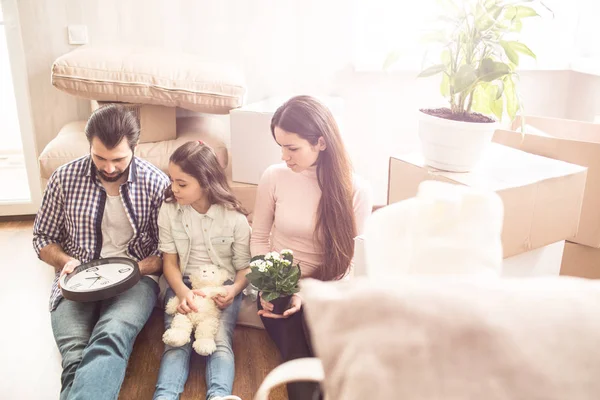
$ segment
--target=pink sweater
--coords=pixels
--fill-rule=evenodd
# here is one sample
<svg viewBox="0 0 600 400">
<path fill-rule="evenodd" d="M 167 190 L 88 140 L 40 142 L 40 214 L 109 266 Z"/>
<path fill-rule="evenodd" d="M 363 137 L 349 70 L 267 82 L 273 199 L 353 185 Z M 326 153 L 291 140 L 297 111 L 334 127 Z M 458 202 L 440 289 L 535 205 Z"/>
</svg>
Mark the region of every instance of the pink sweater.
<svg viewBox="0 0 600 400">
<path fill-rule="evenodd" d="M 316 176 L 316 166 L 299 173 L 293 172 L 283 163 L 270 166 L 264 173 L 258 186 L 252 226 L 251 245 L 251 256 L 265 254 L 270 251 L 280 251 L 287 248 L 294 252 L 294 262 L 300 262 L 301 271 L 303 277 L 311 276 L 312 272 L 322 263 L 323 254 L 313 240 L 318 205 L 321 195 Z M 366 221 L 372 210 L 372 197 L 369 185 L 358 177 L 354 175 L 353 184 L 353 202 L 357 231 L 359 235 L 363 232 Z"/>
</svg>

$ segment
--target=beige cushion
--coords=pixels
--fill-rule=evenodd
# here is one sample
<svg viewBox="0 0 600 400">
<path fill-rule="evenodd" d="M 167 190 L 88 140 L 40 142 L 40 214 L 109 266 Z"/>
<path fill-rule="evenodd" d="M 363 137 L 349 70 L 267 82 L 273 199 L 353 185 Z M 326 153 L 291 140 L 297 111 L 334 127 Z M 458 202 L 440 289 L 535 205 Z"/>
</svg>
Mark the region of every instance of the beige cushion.
<svg viewBox="0 0 600 400">
<path fill-rule="evenodd" d="M 346 282 L 326 283 L 315 281 L 304 281 L 302 287 L 307 317 L 316 353 L 323 363 L 325 372 L 324 389 L 329 400 L 384 399 L 421 400 L 425 399 L 498 400 L 590 400 L 599 398 L 600 387 L 600 282 L 561 277 L 514 279 L 497 279 L 477 281 L 406 277 L 376 281 L 359 278 Z"/>
<path fill-rule="evenodd" d="M 140 127 L 140 134 L 139 143 L 145 143 L 176 139 L 176 108 L 164 106 L 145 104 L 136 104 L 116 102 L 100 102 L 92 99 L 91 104 L 91 110 L 92 112 L 106 105 L 113 104 L 121 105 L 131 112 L 136 118 Z"/>
<path fill-rule="evenodd" d="M 244 100 L 246 89 L 242 73 L 232 66 L 207 62 L 200 57 L 192 54 L 170 51 L 159 48 L 95 47 L 87 45 L 68 53 L 58 58 L 52 66 L 52 83 L 56 88 L 76 96 L 94 100 L 150 104 L 178 107 L 200 112 L 219 114 L 227 114 L 230 110 L 241 106 Z"/>
<path fill-rule="evenodd" d="M 226 172 L 231 176 L 230 158 L 227 143 L 227 127 L 222 121 L 214 117 L 206 116 L 202 117 L 186 117 L 177 119 L 177 139 L 150 143 L 143 143 L 136 146 L 135 154 L 140 157 L 152 163 L 163 171 L 167 173 L 169 157 L 176 148 L 191 140 L 202 140 L 214 149 L 221 164 L 226 167 Z M 57 168 L 64 164 L 89 153 L 89 144 L 84 133 L 86 121 L 76 121 L 65 125 L 54 139 L 47 145 L 39 156 L 40 174 L 43 179 L 48 179 Z"/>
</svg>

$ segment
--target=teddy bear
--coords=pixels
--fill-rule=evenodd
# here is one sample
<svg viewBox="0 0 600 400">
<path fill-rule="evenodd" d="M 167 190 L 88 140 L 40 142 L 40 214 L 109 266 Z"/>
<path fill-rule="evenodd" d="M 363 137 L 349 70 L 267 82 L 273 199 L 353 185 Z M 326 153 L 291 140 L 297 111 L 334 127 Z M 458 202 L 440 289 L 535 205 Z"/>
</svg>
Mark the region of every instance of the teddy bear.
<svg viewBox="0 0 600 400">
<path fill-rule="evenodd" d="M 166 313 L 174 316 L 170 327 L 163 335 L 163 343 L 175 347 L 180 347 L 190 342 L 191 334 L 194 330 L 195 340 L 192 347 L 198 354 L 206 356 L 212 354 L 216 349 L 215 337 L 218 329 L 221 311 L 212 298 L 218 295 L 226 295 L 226 289 L 222 286 L 227 277 L 226 272 L 211 264 L 201 266 L 198 271 L 194 271 L 190 276 L 191 283 L 193 289 L 201 289 L 207 297 L 195 296 L 194 301 L 198 311 L 185 314 L 178 313 L 177 308 L 180 303 L 179 299 L 176 295 L 168 301 L 166 307 Z"/>
</svg>

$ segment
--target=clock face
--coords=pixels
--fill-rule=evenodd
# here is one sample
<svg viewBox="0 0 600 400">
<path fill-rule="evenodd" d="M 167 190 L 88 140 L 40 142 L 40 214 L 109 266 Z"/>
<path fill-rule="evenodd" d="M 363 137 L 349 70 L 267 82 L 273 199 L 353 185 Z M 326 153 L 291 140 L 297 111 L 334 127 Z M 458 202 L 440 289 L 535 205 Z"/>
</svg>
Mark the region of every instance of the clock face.
<svg viewBox="0 0 600 400">
<path fill-rule="evenodd" d="M 126 258 L 116 257 L 96 260 L 80 265 L 71 273 L 62 277 L 60 283 L 63 296 L 68 299 L 78 301 L 96 301 L 112 297 L 132 287 L 140 278 L 139 268 L 136 262 Z"/>
<path fill-rule="evenodd" d="M 77 273 L 74 271 L 66 282 L 66 288 L 72 291 L 83 291 L 94 290 L 102 287 L 106 287 L 120 282 L 126 279 L 135 271 L 131 265 L 120 263 L 110 263 L 108 264 L 93 266 L 82 270 Z"/>
</svg>

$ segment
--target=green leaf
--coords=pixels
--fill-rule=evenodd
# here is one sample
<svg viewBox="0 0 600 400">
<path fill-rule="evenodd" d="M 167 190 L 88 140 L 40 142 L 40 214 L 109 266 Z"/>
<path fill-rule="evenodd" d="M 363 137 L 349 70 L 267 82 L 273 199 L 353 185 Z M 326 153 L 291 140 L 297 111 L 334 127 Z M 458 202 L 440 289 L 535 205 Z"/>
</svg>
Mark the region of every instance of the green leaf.
<svg viewBox="0 0 600 400">
<path fill-rule="evenodd" d="M 519 61 L 519 56 L 516 50 L 513 48 L 512 43 L 516 43 L 517 42 L 506 41 L 502 41 L 501 39 L 500 43 L 510 61 L 516 65 L 518 65 Z"/>
<path fill-rule="evenodd" d="M 518 98 L 516 94 L 514 83 L 511 76 L 508 76 L 503 80 L 504 84 L 504 97 L 506 101 L 506 107 L 507 113 L 512 122 L 515 117 L 519 108 L 519 102 Z"/>
<path fill-rule="evenodd" d="M 511 21 L 516 17 L 517 13 L 517 9 L 516 7 L 511 5 L 506 7 L 504 15 L 504 19 L 507 20 Z"/>
<path fill-rule="evenodd" d="M 445 70 L 446 68 L 447 67 L 443 64 L 438 64 L 430 67 L 422 71 L 418 76 L 419 77 L 428 77 L 439 73 Z"/>
<path fill-rule="evenodd" d="M 516 18 L 520 19 L 530 17 L 539 16 L 539 15 L 536 10 L 530 7 L 524 6 L 516 6 Z"/>
<path fill-rule="evenodd" d="M 455 95 L 456 94 L 460 93 L 468 88 L 475 83 L 478 77 L 476 72 L 472 65 L 468 64 L 462 65 L 454 78 L 453 86 Z"/>
<path fill-rule="evenodd" d="M 515 20 L 510 29 L 511 32 L 521 32 L 522 28 L 522 21 L 520 20 Z"/>
<path fill-rule="evenodd" d="M 394 51 L 389 54 L 388 55 L 385 60 L 382 68 L 387 71 L 390 67 L 398 61 L 401 55 L 401 51 Z"/>
<path fill-rule="evenodd" d="M 497 82 L 497 86 L 496 99 L 497 100 L 501 98 L 503 94 L 504 90 L 504 85 L 502 80 L 501 80 Z"/>
<path fill-rule="evenodd" d="M 536 59 L 536 56 L 529 47 L 522 43 L 517 41 L 509 41 L 505 43 L 510 43 L 510 47 L 515 51 L 529 56 L 535 59 Z"/>
<path fill-rule="evenodd" d="M 445 49 L 441 54 L 441 58 L 440 56 L 442 62 L 445 66 L 449 66 L 450 65 L 452 61 L 451 57 L 451 53 L 449 49 Z"/>
<path fill-rule="evenodd" d="M 508 65 L 504 63 L 493 61 L 492 59 L 486 58 L 482 62 L 478 71 L 477 72 L 478 79 L 482 81 L 489 82 L 493 81 L 502 77 L 510 73 L 510 69 Z"/>
<path fill-rule="evenodd" d="M 504 102 L 502 98 L 500 98 L 500 99 L 492 101 L 490 107 L 494 115 L 497 117 L 498 121 L 502 120 L 503 112 L 503 108 Z"/>
<path fill-rule="evenodd" d="M 262 296 L 261 294 L 262 299 L 268 302 L 272 302 L 271 301 L 276 299 L 281 296 L 278 293 L 274 292 L 269 292 L 267 293 L 263 291 Z"/>
<path fill-rule="evenodd" d="M 490 115 L 493 113 L 490 107 L 490 101 L 489 96 L 487 88 L 490 84 L 485 83 L 478 86 L 473 93 L 473 99 L 472 110 L 480 113 L 486 115 Z"/>
</svg>

